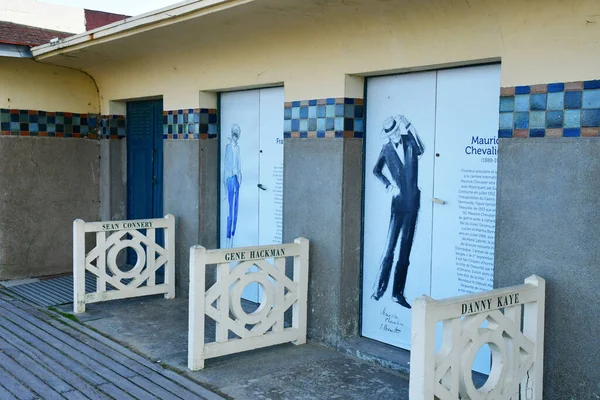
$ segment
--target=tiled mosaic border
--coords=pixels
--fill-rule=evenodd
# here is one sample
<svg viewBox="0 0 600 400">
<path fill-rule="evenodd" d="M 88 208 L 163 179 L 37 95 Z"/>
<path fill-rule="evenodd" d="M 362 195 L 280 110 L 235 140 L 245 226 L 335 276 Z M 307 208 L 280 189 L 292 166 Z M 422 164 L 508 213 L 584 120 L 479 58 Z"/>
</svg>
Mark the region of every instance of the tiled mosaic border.
<svg viewBox="0 0 600 400">
<path fill-rule="evenodd" d="M 600 80 L 593 80 L 564 83 L 556 83 L 526 86 L 507 87 L 501 89 L 499 128 L 498 134 L 499 138 L 524 137 L 598 137 L 600 132 Z"/>
<path fill-rule="evenodd" d="M 0 133 L 4 136 L 25 136 L 75 138 L 102 139 L 121 139 L 125 137 L 126 131 L 126 121 L 124 115 L 104 115 L 80 113 L 58 112 L 52 112 L 37 110 L 0 109 Z"/>
<path fill-rule="evenodd" d="M 365 129 L 364 122 L 364 100 L 356 98 L 328 98 L 326 99 L 286 102 L 284 108 L 284 138 L 363 138 Z"/>
<path fill-rule="evenodd" d="M 163 139 L 213 139 L 217 137 L 218 128 L 217 123 L 217 109 L 194 108 L 196 109 L 186 109 L 163 111 Z"/>
</svg>

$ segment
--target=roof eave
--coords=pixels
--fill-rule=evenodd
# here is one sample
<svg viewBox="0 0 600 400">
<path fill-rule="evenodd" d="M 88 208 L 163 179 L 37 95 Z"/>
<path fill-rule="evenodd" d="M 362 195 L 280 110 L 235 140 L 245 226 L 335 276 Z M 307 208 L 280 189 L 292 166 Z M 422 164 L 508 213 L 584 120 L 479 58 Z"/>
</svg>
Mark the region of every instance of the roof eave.
<svg viewBox="0 0 600 400">
<path fill-rule="evenodd" d="M 132 17 L 86 32 L 62 39 L 55 43 L 49 43 L 34 47 L 30 50 L 37 61 L 41 61 L 53 56 L 84 48 L 96 44 L 114 40 L 134 34 L 168 25 L 185 20 L 202 16 L 257 0 L 189 0 L 147 13 Z"/>
</svg>

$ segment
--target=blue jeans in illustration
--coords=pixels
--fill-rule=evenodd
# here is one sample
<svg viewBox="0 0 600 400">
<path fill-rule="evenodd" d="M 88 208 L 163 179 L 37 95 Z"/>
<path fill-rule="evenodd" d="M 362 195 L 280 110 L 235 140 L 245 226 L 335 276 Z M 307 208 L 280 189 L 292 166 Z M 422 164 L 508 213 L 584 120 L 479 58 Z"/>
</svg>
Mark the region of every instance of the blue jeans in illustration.
<svg viewBox="0 0 600 400">
<path fill-rule="evenodd" d="M 227 230 L 227 238 L 230 239 L 235 235 L 237 221 L 239 198 L 239 191 L 240 185 L 238 179 L 236 175 L 229 177 L 226 181 L 226 187 L 227 191 L 229 208 L 228 207 Z"/>
</svg>

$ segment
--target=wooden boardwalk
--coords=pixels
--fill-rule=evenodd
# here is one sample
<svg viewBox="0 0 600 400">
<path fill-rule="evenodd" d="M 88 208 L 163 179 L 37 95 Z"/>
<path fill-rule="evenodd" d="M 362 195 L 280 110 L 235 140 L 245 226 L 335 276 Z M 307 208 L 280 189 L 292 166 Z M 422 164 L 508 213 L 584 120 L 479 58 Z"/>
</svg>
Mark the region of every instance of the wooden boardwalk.
<svg viewBox="0 0 600 400">
<path fill-rule="evenodd" d="M 177 373 L 163 368 L 79 324 L 61 317 L 55 318 L 38 309 L 6 295 L 0 291 L 0 399 L 187 399 L 220 399 L 222 398 Z"/>
</svg>

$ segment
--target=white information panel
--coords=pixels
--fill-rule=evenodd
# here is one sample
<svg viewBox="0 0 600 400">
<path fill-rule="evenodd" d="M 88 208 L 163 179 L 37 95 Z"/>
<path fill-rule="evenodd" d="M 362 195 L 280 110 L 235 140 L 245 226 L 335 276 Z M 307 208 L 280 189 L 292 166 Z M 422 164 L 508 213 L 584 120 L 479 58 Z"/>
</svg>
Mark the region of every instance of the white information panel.
<svg viewBox="0 0 600 400">
<path fill-rule="evenodd" d="M 283 143 L 283 117 L 284 97 L 283 88 L 274 88 L 237 92 L 225 93 L 221 95 L 220 131 L 221 155 L 220 248 L 226 248 L 274 244 L 282 242 Z M 243 293 L 243 298 L 255 302 L 259 302 L 261 289 L 257 282 L 247 286 Z"/>
<path fill-rule="evenodd" d="M 409 350 L 411 313 L 409 306 L 416 297 L 425 294 L 437 299 L 492 289 L 493 269 L 498 112 L 500 83 L 500 65 L 491 65 L 368 79 L 367 89 L 367 129 L 366 133 L 362 335 Z M 475 370 L 489 372 L 489 354 L 484 349 L 476 361 Z M 411 204 L 416 189 L 421 192 L 419 206 Z M 415 237 L 410 248 L 412 231 Z"/>
<path fill-rule="evenodd" d="M 367 337 L 407 349 L 410 344 L 410 309 L 398 303 L 405 299 L 409 304 L 415 298 L 430 291 L 431 247 L 434 142 L 436 72 L 427 72 L 368 79 L 367 91 L 367 127 L 365 165 L 364 251 L 363 258 L 363 313 L 362 334 Z"/>
</svg>

